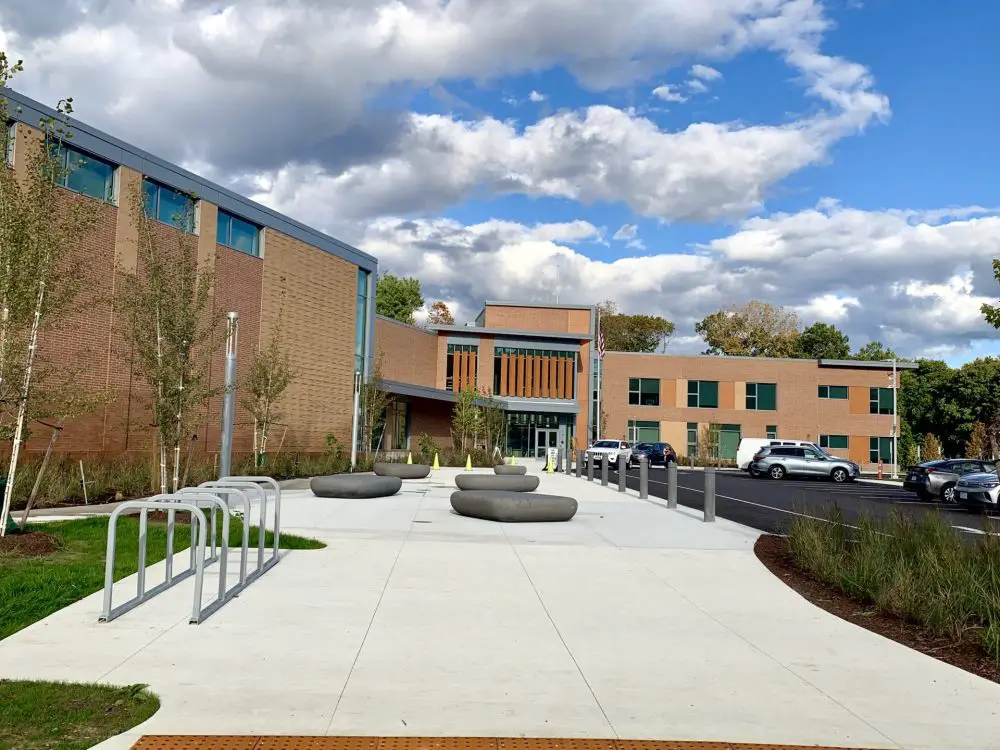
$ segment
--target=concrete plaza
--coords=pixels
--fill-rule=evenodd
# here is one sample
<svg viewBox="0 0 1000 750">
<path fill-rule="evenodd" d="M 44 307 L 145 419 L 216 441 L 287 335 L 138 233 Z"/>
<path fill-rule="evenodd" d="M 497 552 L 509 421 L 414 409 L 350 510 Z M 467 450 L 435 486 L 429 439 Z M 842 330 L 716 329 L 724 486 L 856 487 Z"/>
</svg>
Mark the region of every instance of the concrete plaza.
<svg viewBox="0 0 1000 750">
<path fill-rule="evenodd" d="M 1000 687 L 819 611 L 772 576 L 753 556 L 754 531 L 725 521 L 705 525 L 691 509 L 674 510 L 565 475 L 542 475 L 541 491 L 578 497 L 580 512 L 569 524 L 504 525 L 456 516 L 448 504 L 456 469 L 443 469 L 426 480 L 408 482 L 396 497 L 374 500 L 315 499 L 307 489 L 286 489 L 282 515 L 284 530 L 325 540 L 326 550 L 285 552 L 282 562 L 201 625 L 187 624 L 192 586 L 188 580 L 109 624 L 97 623 L 102 596 L 97 593 L 0 642 L 0 677 L 149 684 L 162 700 L 162 709 L 132 733 L 102 743 L 102 750 L 127 748 L 142 734 L 253 734 L 583 737 L 756 742 L 924 750 L 997 748 L 1000 722 Z M 156 565 L 147 576 L 155 584 L 163 570 Z M 120 582 L 123 599 L 135 582 Z M 206 576 L 206 600 L 215 588 Z"/>
</svg>

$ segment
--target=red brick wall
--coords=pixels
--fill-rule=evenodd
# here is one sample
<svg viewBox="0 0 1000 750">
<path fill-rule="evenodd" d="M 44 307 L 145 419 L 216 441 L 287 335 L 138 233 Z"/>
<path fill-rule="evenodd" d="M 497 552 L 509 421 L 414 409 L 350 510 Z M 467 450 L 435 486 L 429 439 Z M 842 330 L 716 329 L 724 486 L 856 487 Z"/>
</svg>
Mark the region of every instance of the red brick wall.
<svg viewBox="0 0 1000 750">
<path fill-rule="evenodd" d="M 410 418 L 410 446 L 412 451 L 417 449 L 420 436 L 424 432 L 432 438 L 442 450 L 451 449 L 452 445 L 451 428 L 451 421 L 453 404 L 449 402 L 415 398 L 409 400 Z"/>
</svg>

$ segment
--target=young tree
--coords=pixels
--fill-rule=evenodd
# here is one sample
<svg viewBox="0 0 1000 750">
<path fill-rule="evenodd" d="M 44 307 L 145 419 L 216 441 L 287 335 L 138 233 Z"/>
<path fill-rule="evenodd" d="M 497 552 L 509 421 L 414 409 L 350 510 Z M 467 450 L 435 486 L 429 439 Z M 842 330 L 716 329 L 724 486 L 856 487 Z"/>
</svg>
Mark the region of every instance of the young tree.
<svg viewBox="0 0 1000 750">
<path fill-rule="evenodd" d="M 394 396 L 383 388 L 382 382 L 383 378 L 383 362 L 384 354 L 380 349 L 368 376 L 362 383 L 360 395 L 360 423 L 361 433 L 360 437 L 366 455 L 370 454 L 373 449 L 377 452 L 381 442 L 382 433 L 384 429 L 386 409 L 394 402 Z"/>
<path fill-rule="evenodd" d="M 427 319 L 427 325 L 455 325 L 455 320 L 445 301 L 437 300 L 430 306 Z"/>
<path fill-rule="evenodd" d="M 740 306 L 731 306 L 708 316 L 695 325 L 695 330 L 708 344 L 708 353 L 735 356 L 777 357 L 795 357 L 799 333 L 796 313 L 765 302 L 754 300 Z"/>
<path fill-rule="evenodd" d="M 26 439 L 35 399 L 44 396 L 38 379 L 44 363 L 36 356 L 40 334 L 66 316 L 80 291 L 82 278 L 75 269 L 74 249 L 95 227 L 99 209 L 93 202 L 75 199 L 59 187 L 76 165 L 68 162 L 64 145 L 72 136 L 67 124 L 72 108 L 71 98 L 58 102 L 55 116 L 43 118 L 37 125 L 42 137 L 18 158 L 24 166 L 20 175 L 0 165 L 0 409 L 0 431 L 12 441 L 6 486 L 0 508 L 0 536 L 5 535 L 21 451 Z M 8 103 L 1 92 L 22 68 L 21 61 L 13 63 L 0 51 L 0 124 L 8 121 Z"/>
<path fill-rule="evenodd" d="M 698 451 L 698 457 L 705 460 L 711 460 L 718 459 L 718 454 L 720 435 L 720 426 L 715 423 L 711 423 L 701 426 L 697 447 Z"/>
<path fill-rule="evenodd" d="M 414 324 L 414 313 L 424 305 L 424 299 L 421 293 L 419 279 L 408 277 L 403 278 L 387 273 L 378 276 L 376 287 L 376 313 L 383 316 L 408 324 Z"/>
<path fill-rule="evenodd" d="M 242 385 L 244 396 L 240 401 L 254 419 L 254 449 L 256 466 L 263 466 L 266 460 L 268 436 L 273 425 L 281 421 L 282 416 L 277 409 L 279 401 L 294 378 L 287 350 L 283 347 L 282 330 L 283 302 L 274 330 L 266 346 L 258 348 L 249 364 Z"/>
<path fill-rule="evenodd" d="M 217 334 L 225 312 L 213 310 L 213 270 L 199 265 L 197 239 L 189 233 L 162 227 L 147 214 L 144 195 L 139 185 L 127 197 L 137 225 L 137 268 L 121 270 L 125 280 L 116 301 L 122 312 L 134 370 L 149 387 L 149 403 L 159 451 L 159 488 L 164 494 L 170 486 L 178 490 L 181 470 L 181 443 L 201 420 L 208 400 L 220 390 L 209 386 L 209 373 L 213 357 L 222 347 L 225 338 Z M 190 217 L 174 217 L 178 224 L 189 225 Z M 172 453 L 172 463 L 168 464 L 168 451 Z"/>
<path fill-rule="evenodd" d="M 923 461 L 940 460 L 943 456 L 940 442 L 935 435 L 931 433 L 927 433 L 924 438 L 921 452 Z"/>
<path fill-rule="evenodd" d="M 816 359 L 848 359 L 850 355 L 849 337 L 833 325 L 821 322 L 816 322 L 802 331 L 797 343 L 797 355 L 803 358 Z"/>
<path fill-rule="evenodd" d="M 992 454 L 989 437 L 986 425 L 978 420 L 973 424 L 969 440 L 965 444 L 964 457 L 969 458 L 982 460 L 993 458 Z"/>
<path fill-rule="evenodd" d="M 878 341 L 870 341 L 862 347 L 853 355 L 852 359 L 864 361 L 889 361 L 898 358 L 895 352 Z"/>
<path fill-rule="evenodd" d="M 476 446 L 482 427 L 482 415 L 477 404 L 479 394 L 472 386 L 468 386 L 458 393 L 453 409 L 452 422 L 452 434 L 454 447 L 462 453 L 469 453 Z"/>
<path fill-rule="evenodd" d="M 480 420 L 486 450 L 492 457 L 498 450 L 502 458 L 506 444 L 507 422 L 506 414 L 500 401 L 495 398 L 489 391 L 483 391 L 480 396 Z"/>
<path fill-rule="evenodd" d="M 605 339 L 606 349 L 610 351 L 652 353 L 664 347 L 676 328 L 673 323 L 661 317 L 641 314 L 628 315 L 619 312 L 616 304 L 610 299 L 599 305 L 601 326 Z"/>
</svg>

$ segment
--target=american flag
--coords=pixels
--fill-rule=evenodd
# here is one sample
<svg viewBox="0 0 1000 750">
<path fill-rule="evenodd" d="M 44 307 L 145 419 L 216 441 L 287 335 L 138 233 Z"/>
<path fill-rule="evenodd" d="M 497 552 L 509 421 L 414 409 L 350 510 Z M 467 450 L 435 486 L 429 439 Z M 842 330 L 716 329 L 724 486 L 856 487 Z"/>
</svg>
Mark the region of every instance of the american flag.
<svg viewBox="0 0 1000 750">
<path fill-rule="evenodd" d="M 598 352 L 599 360 L 603 360 L 605 356 L 606 351 L 605 346 L 605 340 L 602 328 L 599 325 L 598 330 L 598 337 L 597 348 Z"/>
</svg>

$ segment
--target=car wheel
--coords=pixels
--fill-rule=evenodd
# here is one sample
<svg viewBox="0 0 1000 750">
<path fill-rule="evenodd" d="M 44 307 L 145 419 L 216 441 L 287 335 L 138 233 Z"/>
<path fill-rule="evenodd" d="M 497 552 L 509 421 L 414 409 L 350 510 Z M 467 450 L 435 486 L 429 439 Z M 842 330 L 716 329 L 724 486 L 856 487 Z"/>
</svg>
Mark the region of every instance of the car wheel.
<svg viewBox="0 0 1000 750">
<path fill-rule="evenodd" d="M 772 480 L 780 480 L 784 478 L 786 471 L 781 465 L 776 465 L 769 468 L 768 474 Z"/>
<path fill-rule="evenodd" d="M 955 485 L 947 485 L 941 489 L 941 501 L 948 504 L 953 504 L 956 500 L 956 492 Z"/>
<path fill-rule="evenodd" d="M 836 483 L 843 483 L 847 481 L 849 477 L 848 473 L 845 469 L 838 467 L 833 470 L 831 474 L 832 481 Z"/>
</svg>

